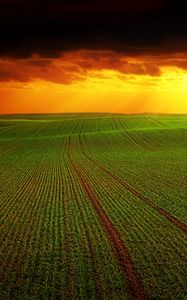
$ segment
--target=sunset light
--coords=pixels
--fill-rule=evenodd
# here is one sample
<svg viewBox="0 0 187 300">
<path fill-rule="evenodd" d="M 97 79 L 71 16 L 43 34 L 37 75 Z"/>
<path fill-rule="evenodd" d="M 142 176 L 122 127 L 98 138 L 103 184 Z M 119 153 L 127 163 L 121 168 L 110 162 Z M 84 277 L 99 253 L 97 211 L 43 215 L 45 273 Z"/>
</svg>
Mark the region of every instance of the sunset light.
<svg viewBox="0 0 187 300">
<path fill-rule="evenodd" d="M 187 57 L 182 54 L 164 57 L 160 56 L 148 56 L 128 57 L 122 54 L 118 54 L 114 52 L 90 51 L 82 50 L 80 51 L 66 53 L 61 57 L 54 59 L 46 59 L 34 55 L 30 58 L 24 59 L 1 59 L 0 64 L 2 70 L 0 88 L 1 103 L 0 112 L 5 113 L 62 112 L 80 112 L 84 111 L 93 112 L 111 112 L 134 113 L 150 112 L 159 113 L 187 113 L 187 71 L 186 67 L 187 61 Z"/>
<path fill-rule="evenodd" d="M 9 300 L 29 299 L 62 300 L 131 300 L 187 299 L 186 271 L 187 227 L 186 201 L 187 173 L 187 1 L 168 0 L 0 0 L 0 156 L 1 258 L 2 299 Z"/>
</svg>

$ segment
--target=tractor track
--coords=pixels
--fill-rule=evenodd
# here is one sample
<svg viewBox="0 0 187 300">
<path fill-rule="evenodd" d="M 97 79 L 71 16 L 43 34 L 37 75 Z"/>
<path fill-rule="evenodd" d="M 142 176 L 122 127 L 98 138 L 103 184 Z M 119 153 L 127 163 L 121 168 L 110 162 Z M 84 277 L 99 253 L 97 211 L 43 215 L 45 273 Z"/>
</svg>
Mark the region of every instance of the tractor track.
<svg viewBox="0 0 187 300">
<path fill-rule="evenodd" d="M 112 247 L 114 253 L 118 261 L 122 271 L 127 279 L 129 285 L 129 289 L 133 299 L 147 299 L 141 279 L 135 267 L 131 257 L 128 249 L 123 242 L 120 234 L 114 226 L 101 205 L 99 200 L 94 193 L 88 181 L 81 170 L 78 165 L 73 158 L 71 152 L 71 142 L 69 137 L 68 156 L 69 160 L 74 170 L 78 177 L 82 187 L 84 191 L 87 196 L 91 201 L 102 223 L 103 228 L 104 228 L 109 240 Z"/>
<path fill-rule="evenodd" d="M 161 216 L 163 216 L 168 220 L 173 223 L 176 227 L 185 233 L 187 233 L 187 225 L 171 214 L 162 208 L 159 207 L 153 203 L 150 199 L 143 195 L 138 191 L 132 187 L 129 183 L 115 174 L 102 163 L 101 162 L 97 160 L 92 158 L 85 153 L 83 146 L 83 144 L 80 137 L 80 144 L 83 155 L 90 161 L 94 164 L 96 165 L 103 171 L 109 175 L 122 186 L 132 194 L 138 198 L 140 200 L 145 203 L 150 207 L 157 211 Z"/>
</svg>

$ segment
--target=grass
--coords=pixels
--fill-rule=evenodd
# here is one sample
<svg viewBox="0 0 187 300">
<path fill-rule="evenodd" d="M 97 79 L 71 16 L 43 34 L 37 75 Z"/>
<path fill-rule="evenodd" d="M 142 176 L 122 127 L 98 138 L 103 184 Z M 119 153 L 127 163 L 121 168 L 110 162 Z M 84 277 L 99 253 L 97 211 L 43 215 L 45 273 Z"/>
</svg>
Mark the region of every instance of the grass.
<svg viewBox="0 0 187 300">
<path fill-rule="evenodd" d="M 187 115 L 135 115 L 131 116 L 110 114 L 53 114 L 51 115 L 18 115 L 0 116 L 0 211 L 2 223 L 1 232 L 2 259 L 1 264 L 2 299 L 180 299 L 187 298 L 186 279 L 186 262 L 187 205 L 186 198 L 187 176 Z"/>
</svg>

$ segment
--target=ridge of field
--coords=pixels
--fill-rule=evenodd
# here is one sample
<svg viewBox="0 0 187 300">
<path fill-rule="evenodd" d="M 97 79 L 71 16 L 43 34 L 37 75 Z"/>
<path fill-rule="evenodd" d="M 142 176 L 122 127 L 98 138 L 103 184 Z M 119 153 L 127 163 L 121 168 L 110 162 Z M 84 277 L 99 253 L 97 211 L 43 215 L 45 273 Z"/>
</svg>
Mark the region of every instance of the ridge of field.
<svg viewBox="0 0 187 300">
<path fill-rule="evenodd" d="M 187 238 L 187 115 L 159 115 L 85 114 L 49 114 L 47 115 L 18 115 L 0 116 L 0 185 L 1 251 L 2 299 L 174 299 L 185 299 L 187 295 L 186 280 L 187 261 L 186 256 Z"/>
</svg>

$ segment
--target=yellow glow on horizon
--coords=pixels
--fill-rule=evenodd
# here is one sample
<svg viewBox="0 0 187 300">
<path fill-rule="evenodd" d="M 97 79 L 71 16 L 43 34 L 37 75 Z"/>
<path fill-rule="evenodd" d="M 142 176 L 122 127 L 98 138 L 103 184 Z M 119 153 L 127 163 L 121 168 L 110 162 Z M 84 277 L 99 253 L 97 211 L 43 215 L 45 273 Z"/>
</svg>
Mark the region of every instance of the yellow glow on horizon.
<svg viewBox="0 0 187 300">
<path fill-rule="evenodd" d="M 12 81 L 0 84 L 1 107 L 0 110 L 1 113 L 33 113 L 37 112 L 41 113 L 52 112 L 109 112 L 132 113 L 152 112 L 169 113 L 187 113 L 187 71 L 177 67 L 171 66 L 160 66 L 161 75 L 157 76 L 130 74 L 124 74 L 116 70 L 110 70 L 106 69 L 98 70 L 88 70 L 85 80 L 77 80 L 68 84 L 58 83 L 42 80 L 35 80 L 23 83 Z"/>
</svg>

